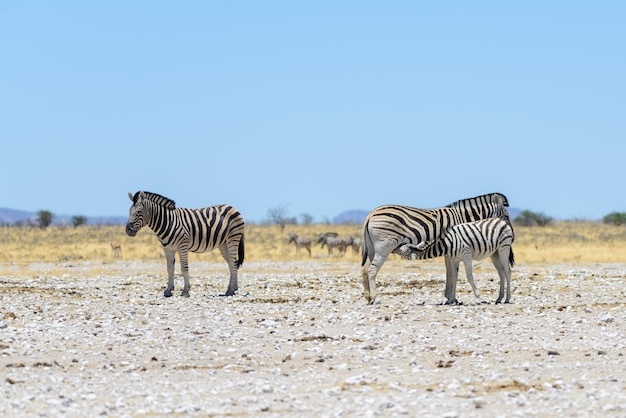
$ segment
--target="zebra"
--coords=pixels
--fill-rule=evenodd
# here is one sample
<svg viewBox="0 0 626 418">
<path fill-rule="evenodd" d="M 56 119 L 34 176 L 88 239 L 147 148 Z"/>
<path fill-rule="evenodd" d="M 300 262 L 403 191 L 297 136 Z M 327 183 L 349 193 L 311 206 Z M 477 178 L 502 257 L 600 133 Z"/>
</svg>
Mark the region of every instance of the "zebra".
<svg viewBox="0 0 626 418">
<path fill-rule="evenodd" d="M 351 237 L 340 236 L 336 234 L 332 233 L 327 233 L 325 234 L 320 234 L 318 239 L 318 243 L 320 243 L 322 248 L 326 245 L 328 249 L 328 254 L 331 255 L 333 254 L 333 249 L 336 248 L 339 250 L 339 255 L 343 256 L 346 251 L 346 247 L 352 245 Z"/>
<path fill-rule="evenodd" d="M 296 246 L 296 257 L 298 257 L 300 252 L 300 250 L 303 246 L 308 252 L 310 257 L 311 255 L 311 239 L 307 237 L 301 237 L 303 238 L 297 237 L 299 236 L 294 233 L 290 233 L 289 238 L 288 245 L 292 242 L 294 242 Z"/>
<path fill-rule="evenodd" d="M 509 205 L 508 200 L 502 193 L 491 193 L 457 201 L 439 209 L 420 209 L 407 206 L 391 205 L 380 206 L 369 213 L 365 219 L 362 231 L 362 279 L 364 290 L 364 296 L 369 304 L 375 304 L 379 303 L 375 280 L 378 272 L 390 254 L 404 244 L 417 244 L 424 241 L 433 241 L 449 228 L 457 224 L 493 217 L 498 217 L 508 220 L 508 213 L 506 209 Z M 456 283 L 452 278 L 452 267 L 446 259 L 446 284 L 445 295 L 447 304 L 457 303 L 456 296 Z"/>
<path fill-rule="evenodd" d="M 353 254 L 358 254 L 361 247 L 361 239 L 353 236 L 350 236 L 351 242 L 350 246 L 352 247 Z"/>
<path fill-rule="evenodd" d="M 126 227 L 127 236 L 135 236 L 140 229 L 147 225 L 156 235 L 163 246 L 167 264 L 168 284 L 163 296 L 170 297 L 174 288 L 175 253 L 178 252 L 181 269 L 184 279 L 183 297 L 189 297 L 188 251 L 202 253 L 218 248 L 228 264 L 230 272 L 230 281 L 224 296 L 233 296 L 238 289 L 238 270 L 244 262 L 244 221 L 242 215 L 230 205 L 217 205 L 199 209 L 177 208 L 173 200 L 151 192 L 140 191 L 134 194 L 128 194 L 133 203 L 129 210 L 129 217 Z"/>
<path fill-rule="evenodd" d="M 500 303 L 504 296 L 504 289 L 506 281 L 507 294 L 504 303 L 510 303 L 511 268 L 514 264 L 514 255 L 511 247 L 514 239 L 513 230 L 509 222 L 500 218 L 490 218 L 482 220 L 455 225 L 433 242 L 421 242 L 417 245 L 411 244 L 403 244 L 395 251 L 405 259 L 425 259 L 444 256 L 449 260 L 446 264 L 452 266 L 453 281 L 457 282 L 459 263 L 463 262 L 465 266 L 466 277 L 473 290 L 475 297 L 479 299 L 480 295 L 474 281 L 472 270 L 472 260 L 479 260 L 490 257 L 500 277 L 500 289 L 496 304 Z"/>
</svg>

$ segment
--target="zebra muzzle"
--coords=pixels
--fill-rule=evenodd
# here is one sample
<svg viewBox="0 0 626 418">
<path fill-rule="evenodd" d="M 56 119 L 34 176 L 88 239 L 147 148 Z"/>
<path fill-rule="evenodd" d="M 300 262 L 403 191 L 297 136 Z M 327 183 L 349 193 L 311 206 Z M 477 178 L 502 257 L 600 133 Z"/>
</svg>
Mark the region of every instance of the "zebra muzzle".
<svg viewBox="0 0 626 418">
<path fill-rule="evenodd" d="M 126 231 L 127 235 L 132 237 L 136 236 L 136 235 L 138 231 L 131 226 L 132 225 L 127 225 L 126 227 Z"/>
</svg>

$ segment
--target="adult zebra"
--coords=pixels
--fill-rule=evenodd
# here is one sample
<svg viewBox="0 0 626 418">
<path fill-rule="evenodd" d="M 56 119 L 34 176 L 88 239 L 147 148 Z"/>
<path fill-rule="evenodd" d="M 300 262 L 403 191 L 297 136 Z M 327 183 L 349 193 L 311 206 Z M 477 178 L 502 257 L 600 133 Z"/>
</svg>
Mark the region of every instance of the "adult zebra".
<svg viewBox="0 0 626 418">
<path fill-rule="evenodd" d="M 475 297 L 479 299 L 480 295 L 474 281 L 472 269 L 472 260 L 479 260 L 490 257 L 498 273 L 500 280 L 500 289 L 496 304 L 500 303 L 504 297 L 505 283 L 507 292 L 504 303 L 509 303 L 511 295 L 511 268 L 514 264 L 514 254 L 512 248 L 514 237 L 513 229 L 509 221 L 498 218 L 490 218 L 482 220 L 455 225 L 433 242 L 422 242 L 416 245 L 410 244 L 403 244 L 396 251 L 404 258 L 413 260 L 445 256 L 451 264 L 454 282 L 458 281 L 458 269 L 460 262 L 464 262 L 466 277 L 473 290 Z"/>
<path fill-rule="evenodd" d="M 130 236 L 135 236 L 140 229 L 147 225 L 157 236 L 163 246 L 167 262 L 168 284 L 163 296 L 170 297 L 174 288 L 175 253 L 178 252 L 184 281 L 182 296 L 189 297 L 188 251 L 202 253 L 218 248 L 228 264 L 230 272 L 230 280 L 225 295 L 232 296 L 238 289 L 238 270 L 244 260 L 244 221 L 242 215 L 233 207 L 226 205 L 219 205 L 198 209 L 177 208 L 173 200 L 151 192 L 139 191 L 133 195 L 129 192 L 129 197 L 133 203 L 129 211 L 129 217 L 126 227 L 126 233 Z"/>
<path fill-rule="evenodd" d="M 493 217 L 498 217 L 508 220 L 508 199 L 503 194 L 493 193 L 465 199 L 459 200 L 442 208 L 434 209 L 420 209 L 407 206 L 385 205 L 375 209 L 365 218 L 362 234 L 362 278 L 364 289 L 364 295 L 369 305 L 379 303 L 375 280 L 378 272 L 391 252 L 396 252 L 402 244 L 416 244 L 426 241 L 434 241 L 449 228 L 458 224 Z M 451 263 L 446 259 L 446 284 L 445 295 L 447 304 L 456 303 L 456 281 L 454 281 Z"/>
</svg>

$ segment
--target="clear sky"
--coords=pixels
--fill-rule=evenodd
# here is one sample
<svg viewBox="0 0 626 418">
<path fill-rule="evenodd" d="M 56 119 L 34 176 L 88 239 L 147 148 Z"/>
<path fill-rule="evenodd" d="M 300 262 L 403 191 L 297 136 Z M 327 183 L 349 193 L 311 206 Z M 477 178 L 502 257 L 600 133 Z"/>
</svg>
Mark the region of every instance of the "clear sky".
<svg viewBox="0 0 626 418">
<path fill-rule="evenodd" d="M 410 1 L 0 1 L 0 180 L 0 207 L 72 215 L 127 215 L 130 202 L 126 193 L 144 189 L 170 197 L 181 207 L 200 207 L 226 202 L 238 208 L 248 220 L 262 221 L 270 208 L 286 207 L 288 216 L 312 215 L 318 222 L 348 209 L 370 210 L 386 202 L 432 208 L 463 198 L 496 191 L 507 194 L 512 207 L 540 212 L 558 219 L 598 219 L 612 211 L 626 211 L 626 1 L 534 1 L 520 2 Z"/>
</svg>

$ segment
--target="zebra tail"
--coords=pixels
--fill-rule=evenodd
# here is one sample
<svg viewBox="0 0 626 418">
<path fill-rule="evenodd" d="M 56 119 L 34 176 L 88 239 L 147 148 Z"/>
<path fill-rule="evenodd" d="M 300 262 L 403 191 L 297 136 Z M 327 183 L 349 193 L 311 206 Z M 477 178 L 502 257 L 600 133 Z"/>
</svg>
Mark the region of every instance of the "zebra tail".
<svg viewBox="0 0 626 418">
<path fill-rule="evenodd" d="M 369 218 L 365 223 L 363 228 L 362 239 L 362 259 L 361 266 L 364 266 L 368 257 L 368 247 L 371 242 L 371 238 L 369 232 Z"/>
<path fill-rule="evenodd" d="M 512 248 L 510 249 L 509 262 L 511 267 L 513 267 L 515 263 L 513 250 Z"/>
<path fill-rule="evenodd" d="M 244 243 L 244 238 L 242 235 L 238 248 L 238 253 L 237 268 L 241 267 L 244 261 L 245 256 Z"/>
</svg>

